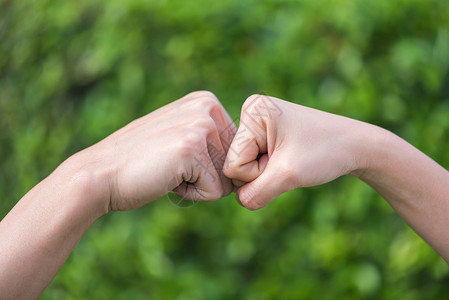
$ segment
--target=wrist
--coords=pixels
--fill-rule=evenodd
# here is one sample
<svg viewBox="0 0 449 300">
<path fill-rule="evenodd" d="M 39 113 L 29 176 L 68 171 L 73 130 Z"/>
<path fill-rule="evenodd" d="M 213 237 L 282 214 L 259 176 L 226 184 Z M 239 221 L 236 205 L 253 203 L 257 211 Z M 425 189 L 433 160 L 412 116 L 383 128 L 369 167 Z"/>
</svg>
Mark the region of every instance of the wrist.
<svg viewBox="0 0 449 300">
<path fill-rule="evenodd" d="M 91 156 L 87 149 L 70 157 L 59 166 L 52 175 L 58 180 L 62 180 L 63 184 L 77 194 L 76 198 L 80 203 L 80 209 L 83 209 L 85 213 L 89 214 L 95 220 L 106 214 L 110 211 L 109 205 L 110 201 L 110 178 L 111 171 L 104 167 L 100 159 Z"/>
<path fill-rule="evenodd" d="M 382 155 L 389 146 L 390 141 L 394 135 L 389 131 L 377 126 L 371 124 L 360 122 L 358 129 L 354 135 L 353 133 L 354 139 L 352 142 L 352 153 L 355 161 L 353 170 L 348 173 L 362 180 L 370 173 L 374 171 L 379 161 L 383 160 Z"/>
</svg>

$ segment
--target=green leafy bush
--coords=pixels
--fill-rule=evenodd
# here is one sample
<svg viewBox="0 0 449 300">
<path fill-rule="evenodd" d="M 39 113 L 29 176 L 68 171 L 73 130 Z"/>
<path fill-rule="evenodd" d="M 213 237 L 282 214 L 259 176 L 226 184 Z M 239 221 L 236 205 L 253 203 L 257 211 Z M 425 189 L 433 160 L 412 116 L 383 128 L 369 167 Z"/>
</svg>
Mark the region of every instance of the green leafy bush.
<svg viewBox="0 0 449 300">
<path fill-rule="evenodd" d="M 197 89 L 214 91 L 234 119 L 238 117 L 242 103 L 249 94 L 262 93 L 380 125 L 400 135 L 447 168 L 449 164 L 449 7 L 447 1 L 423 0 L 396 1 L 380 0 L 349 0 L 327 1 L 297 0 L 183 1 L 177 0 L 47 1 L 2 0 L 0 6 L 0 216 L 4 216 L 24 193 L 50 173 L 68 156 L 94 143 L 134 119 Z M 252 213 L 241 208 L 230 196 L 213 203 L 200 203 L 187 209 L 174 206 L 164 197 L 139 210 L 123 213 L 112 213 L 95 224 L 83 238 L 41 299 L 361 299 L 441 299 L 449 297 L 449 268 L 400 218 L 371 188 L 353 178 L 346 177 L 320 187 L 295 190 L 280 197 L 266 208 Z"/>
</svg>

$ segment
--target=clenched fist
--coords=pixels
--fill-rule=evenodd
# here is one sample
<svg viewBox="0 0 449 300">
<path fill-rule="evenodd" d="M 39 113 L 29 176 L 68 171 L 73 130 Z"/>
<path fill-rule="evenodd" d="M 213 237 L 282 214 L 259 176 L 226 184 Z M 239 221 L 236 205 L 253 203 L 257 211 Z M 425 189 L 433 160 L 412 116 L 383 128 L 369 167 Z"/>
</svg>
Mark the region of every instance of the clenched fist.
<svg viewBox="0 0 449 300">
<path fill-rule="evenodd" d="M 237 192 L 241 204 L 251 210 L 262 208 L 281 194 L 295 188 L 320 185 L 346 174 L 354 175 L 370 185 L 383 196 L 405 221 L 449 263 L 449 236 L 448 232 L 449 196 L 449 172 L 423 153 L 396 135 L 382 128 L 366 123 L 295 104 L 268 96 L 255 95 L 248 98 L 243 105 L 240 126 L 230 147 L 224 167 L 224 174 L 233 180 L 234 184 L 240 187 Z"/>
<path fill-rule="evenodd" d="M 97 144 L 78 154 L 83 158 L 83 154 L 90 159 L 94 156 L 107 170 L 105 178 L 109 187 L 110 201 L 109 205 L 112 210 L 127 210 L 139 207 L 148 202 L 166 195 L 169 191 L 173 190 L 185 199 L 198 200 L 216 200 L 232 192 L 233 188 L 231 180 L 225 177 L 222 172 L 223 164 L 230 144 L 236 129 L 227 113 L 216 97 L 210 92 L 200 91 L 191 93 L 186 96 L 134 121 Z"/>
<path fill-rule="evenodd" d="M 216 97 L 211 92 L 194 92 L 141 118 L 134 121 L 98 143 L 72 156 L 59 166 L 54 172 L 25 195 L 0 223 L 0 295 L 5 299 L 37 299 L 54 276 L 84 233 L 98 218 L 112 210 L 128 210 L 139 207 L 174 190 L 183 198 L 197 200 L 215 200 L 233 191 L 232 181 L 223 175 L 222 170 L 226 154 L 236 130 L 235 126 Z"/>
<path fill-rule="evenodd" d="M 238 191 L 238 197 L 242 205 L 252 210 L 262 208 L 279 195 L 295 188 L 314 186 L 328 182 L 342 175 L 350 173 L 358 167 L 357 136 L 356 132 L 366 128 L 367 124 L 354 120 L 299 105 L 272 97 L 261 95 L 253 95 L 245 101 L 242 110 L 239 128 L 228 153 L 227 160 L 225 164 L 224 173 L 241 187 Z"/>
</svg>

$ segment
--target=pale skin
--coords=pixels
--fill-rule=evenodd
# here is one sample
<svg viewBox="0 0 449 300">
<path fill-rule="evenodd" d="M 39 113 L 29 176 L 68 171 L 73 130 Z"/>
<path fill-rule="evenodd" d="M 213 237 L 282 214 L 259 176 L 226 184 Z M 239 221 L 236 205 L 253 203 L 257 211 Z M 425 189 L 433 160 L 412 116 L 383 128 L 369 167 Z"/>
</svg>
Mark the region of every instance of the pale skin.
<svg viewBox="0 0 449 300">
<path fill-rule="evenodd" d="M 297 188 L 314 186 L 326 183 L 346 174 L 354 175 L 367 183 L 383 196 L 402 217 L 445 261 L 449 263 L 449 172 L 417 149 L 389 131 L 373 125 L 295 104 L 272 97 L 253 95 L 246 100 L 243 106 L 240 126 L 229 151 L 223 172 L 227 176 L 233 179 L 235 185 L 240 187 L 237 191 L 237 198 L 242 205 L 251 210 L 261 209 L 282 193 Z"/>
<path fill-rule="evenodd" d="M 54 172 L 26 194 L 0 223 L 0 294 L 2 299 L 38 299 L 87 229 L 99 218 L 112 210 L 128 210 L 136 208 L 163 196 L 173 189 L 184 198 L 196 200 L 216 200 L 232 191 L 232 181 L 221 174 L 226 152 L 237 129 L 216 97 L 211 92 L 194 92 L 131 123 L 95 145 L 76 154 L 65 161 Z M 214 146 L 213 159 L 207 153 Z"/>
<path fill-rule="evenodd" d="M 254 95 L 248 98 L 243 107 L 240 126 L 234 140 L 235 128 L 226 112 L 214 95 L 208 92 L 194 92 L 131 123 L 95 145 L 76 154 L 65 161 L 48 177 L 26 194 L 0 223 L 0 294 L 6 299 L 23 299 L 38 298 L 57 272 L 81 237 L 96 220 L 112 210 L 130 210 L 141 206 L 166 194 L 173 189 L 183 197 L 196 200 L 216 200 L 236 189 L 240 204 L 251 210 L 262 208 L 281 194 L 295 188 L 319 185 L 346 174 L 357 176 L 375 188 L 398 212 L 445 260 L 449 261 L 449 236 L 447 232 L 449 205 L 449 175 L 447 171 L 414 147 L 388 131 L 369 124 L 309 108 L 271 97 Z M 218 151 L 219 155 L 207 155 Z"/>
</svg>

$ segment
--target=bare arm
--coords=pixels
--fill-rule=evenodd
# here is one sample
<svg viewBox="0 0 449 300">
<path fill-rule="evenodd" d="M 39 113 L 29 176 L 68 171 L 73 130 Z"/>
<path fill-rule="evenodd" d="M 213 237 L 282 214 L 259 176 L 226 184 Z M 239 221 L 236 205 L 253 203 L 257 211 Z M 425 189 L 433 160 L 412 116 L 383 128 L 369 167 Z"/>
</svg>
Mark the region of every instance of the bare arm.
<svg viewBox="0 0 449 300">
<path fill-rule="evenodd" d="M 422 238 L 428 242 L 448 263 L 449 261 L 449 172 L 414 147 L 390 132 L 376 126 L 344 117 L 320 111 L 267 96 L 254 95 L 248 98 L 243 107 L 240 126 L 229 151 L 223 172 L 239 186 L 238 197 L 242 205 L 252 210 L 262 208 L 282 193 L 300 187 L 316 186 L 333 180 L 343 175 L 350 174 L 357 176 L 377 190 Z"/>
<path fill-rule="evenodd" d="M 184 198 L 196 200 L 216 200 L 232 191 L 232 182 L 221 173 L 226 153 L 236 128 L 224 109 L 213 94 L 206 92 L 195 92 L 129 124 L 97 144 L 69 158 L 48 177 L 26 194 L 0 223 L 0 299 L 23 299 L 38 298 L 53 278 L 81 237 L 94 221 L 111 210 L 130 210 L 141 206 L 174 190 Z"/>
<path fill-rule="evenodd" d="M 0 223 L 0 267 L 0 292 L 5 299 L 23 299 L 38 298 L 55 275 L 81 237 L 94 221 L 109 211 L 105 196 L 107 192 L 102 181 L 106 180 L 106 174 L 95 174 L 91 166 L 84 166 L 82 170 L 78 166 L 83 165 L 76 159 L 69 159 L 47 178 L 27 193 Z"/>
<path fill-rule="evenodd" d="M 374 126 L 367 130 L 365 137 L 359 137 L 364 146 L 357 150 L 361 155 L 365 156 L 365 162 L 356 170 L 352 174 L 369 184 L 385 198 L 390 204 L 419 235 L 428 243 L 449 263 L 449 172 L 416 148 L 394 134 Z"/>
</svg>

